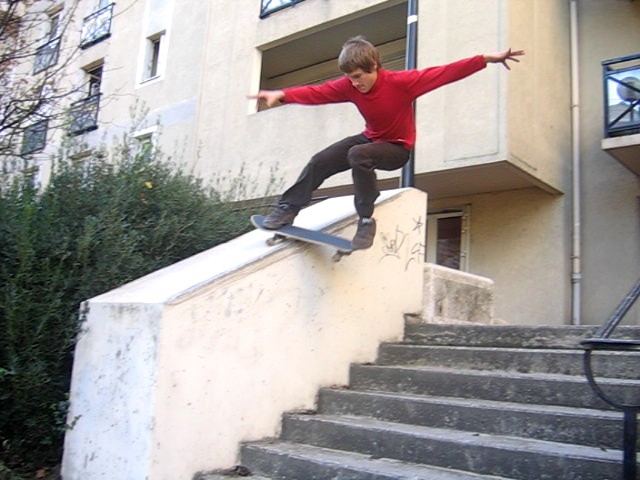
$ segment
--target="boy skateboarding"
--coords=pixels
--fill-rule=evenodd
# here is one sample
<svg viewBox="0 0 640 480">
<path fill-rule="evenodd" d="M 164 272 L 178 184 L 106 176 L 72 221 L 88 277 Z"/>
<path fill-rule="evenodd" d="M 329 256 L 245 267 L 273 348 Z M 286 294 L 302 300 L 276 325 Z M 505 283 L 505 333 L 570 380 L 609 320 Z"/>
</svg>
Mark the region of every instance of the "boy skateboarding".
<svg viewBox="0 0 640 480">
<path fill-rule="evenodd" d="M 284 103 L 315 105 L 350 102 L 356 106 L 365 120 L 365 129 L 362 133 L 345 138 L 314 155 L 302 171 L 296 182 L 282 194 L 277 204 L 264 219 L 264 226 L 272 230 L 291 224 L 301 208 L 309 204 L 313 192 L 330 176 L 351 169 L 355 193 L 354 204 L 359 218 L 357 230 L 352 242 L 353 249 L 365 249 L 373 245 L 377 224 L 373 218 L 374 203 L 379 194 L 375 169 L 395 170 L 404 166 L 415 143 L 416 131 L 412 104 L 416 98 L 437 88 L 464 78 L 485 68 L 487 63 L 500 63 L 510 70 L 507 61 L 519 61 L 517 57 L 524 55 L 524 51 L 507 51 L 475 56 L 446 65 L 419 70 L 389 71 L 383 70 L 378 49 L 361 35 L 350 39 L 344 44 L 338 58 L 339 68 L 345 74 L 341 78 L 318 85 L 293 87 L 280 90 L 263 90 L 250 97 L 264 102 L 269 108 Z"/>
</svg>

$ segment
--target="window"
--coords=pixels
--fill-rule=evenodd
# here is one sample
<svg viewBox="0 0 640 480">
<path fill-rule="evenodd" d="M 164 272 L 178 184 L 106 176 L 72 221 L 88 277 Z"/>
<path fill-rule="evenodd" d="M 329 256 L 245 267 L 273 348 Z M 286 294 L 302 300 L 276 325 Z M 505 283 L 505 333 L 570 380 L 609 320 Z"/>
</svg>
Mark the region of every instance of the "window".
<svg viewBox="0 0 640 480">
<path fill-rule="evenodd" d="M 55 13 L 50 14 L 48 24 L 49 31 L 47 36 L 49 40 L 53 40 L 59 36 L 60 25 L 61 15 L 59 10 Z"/>
<path fill-rule="evenodd" d="M 70 115 L 71 123 L 69 129 L 70 135 L 77 135 L 98 129 L 97 119 L 99 111 L 100 97 L 100 90 L 103 72 L 103 64 L 98 65 L 85 69 L 86 81 L 86 97 L 72 104 L 70 111 Z"/>
<path fill-rule="evenodd" d="M 148 37 L 147 39 L 146 46 L 145 64 L 142 79 L 143 82 L 156 78 L 162 75 L 164 67 L 164 32 Z"/>
<path fill-rule="evenodd" d="M 21 154 L 32 154 L 44 150 L 46 143 L 46 139 L 48 127 L 48 120 L 42 120 L 26 128 L 23 135 L 23 141 L 21 149 Z"/>
<path fill-rule="evenodd" d="M 463 271 L 468 271 L 469 231 L 469 207 L 463 207 L 435 213 L 428 216 L 427 229 L 427 262 Z"/>
<path fill-rule="evenodd" d="M 45 37 L 46 42 L 36 50 L 33 74 L 38 73 L 56 64 L 58 60 L 60 45 L 61 11 L 58 9 L 49 14 L 49 18 L 47 24 L 47 31 Z"/>
<path fill-rule="evenodd" d="M 135 141 L 135 148 L 136 156 L 141 158 L 142 160 L 146 161 L 150 160 L 155 151 L 157 138 L 157 133 L 158 127 L 154 126 L 152 127 L 146 128 L 133 133 L 133 137 Z"/>
<path fill-rule="evenodd" d="M 100 94 L 100 90 L 102 79 L 103 70 L 103 66 L 101 63 L 100 65 L 91 69 L 86 71 L 88 78 L 88 95 L 89 97 Z"/>
</svg>

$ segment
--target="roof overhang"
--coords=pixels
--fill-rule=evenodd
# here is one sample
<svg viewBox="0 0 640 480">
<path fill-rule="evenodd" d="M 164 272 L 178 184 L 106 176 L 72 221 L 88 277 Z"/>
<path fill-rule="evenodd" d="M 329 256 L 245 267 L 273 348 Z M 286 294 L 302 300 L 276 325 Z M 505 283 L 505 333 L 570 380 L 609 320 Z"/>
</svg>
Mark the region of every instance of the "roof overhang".
<svg viewBox="0 0 640 480">
<path fill-rule="evenodd" d="M 416 174 L 415 179 L 415 187 L 428 193 L 430 199 L 436 199 L 523 189 L 536 187 L 554 195 L 559 195 L 563 192 L 507 161 L 499 161 L 486 164 L 469 166 Z M 353 194 L 353 187 L 349 185 L 318 190 L 318 196 L 332 196 Z M 378 183 L 381 190 L 399 188 L 399 177 L 380 180 Z"/>
</svg>

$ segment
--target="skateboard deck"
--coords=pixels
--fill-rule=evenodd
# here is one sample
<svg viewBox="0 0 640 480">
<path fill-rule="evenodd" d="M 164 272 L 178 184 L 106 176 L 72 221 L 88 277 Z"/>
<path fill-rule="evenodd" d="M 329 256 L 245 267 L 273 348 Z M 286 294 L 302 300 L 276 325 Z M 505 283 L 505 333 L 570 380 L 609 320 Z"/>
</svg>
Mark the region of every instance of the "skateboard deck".
<svg viewBox="0 0 640 480">
<path fill-rule="evenodd" d="M 341 237 L 314 230 L 307 229 L 291 225 L 282 227 L 279 229 L 268 229 L 264 227 L 264 221 L 265 217 L 262 215 L 252 215 L 250 221 L 256 228 L 273 233 L 273 237 L 267 240 L 267 245 L 274 245 L 288 238 L 319 245 L 323 245 L 336 248 L 337 252 L 333 257 L 333 261 L 339 261 L 342 256 L 348 255 L 354 250 L 350 241 Z"/>
</svg>

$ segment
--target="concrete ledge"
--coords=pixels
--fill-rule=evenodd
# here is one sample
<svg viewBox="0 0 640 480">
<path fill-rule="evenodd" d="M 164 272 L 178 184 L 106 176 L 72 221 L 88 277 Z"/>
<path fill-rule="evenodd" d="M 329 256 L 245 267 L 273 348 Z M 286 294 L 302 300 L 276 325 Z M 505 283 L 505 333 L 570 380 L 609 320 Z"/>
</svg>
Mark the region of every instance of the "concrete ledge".
<svg viewBox="0 0 640 480">
<path fill-rule="evenodd" d="M 372 249 L 356 252 L 334 264 L 331 249 L 289 241 L 272 248 L 265 245 L 270 234 L 258 230 L 88 301 L 88 315 L 76 348 L 71 390 L 70 423 L 76 422 L 65 438 L 63 473 L 65 480 L 119 479 L 126 480 L 171 480 L 192 478 L 195 473 L 229 467 L 238 462 L 239 442 L 275 436 L 279 433 L 282 411 L 313 408 L 319 387 L 347 383 L 350 363 L 374 361 L 379 342 L 400 340 L 404 331 L 403 313 L 420 311 L 422 300 L 424 233 L 426 195 L 418 190 L 408 189 L 383 193 L 377 206 L 378 233 Z M 326 201 L 302 211 L 295 224 L 329 230 L 350 238 L 356 229 L 351 196 Z"/>
<path fill-rule="evenodd" d="M 433 264 L 427 263 L 424 267 L 424 280 L 422 321 L 428 323 L 475 323 L 490 324 L 495 323 L 494 316 L 494 283 L 491 279 Z"/>
</svg>

